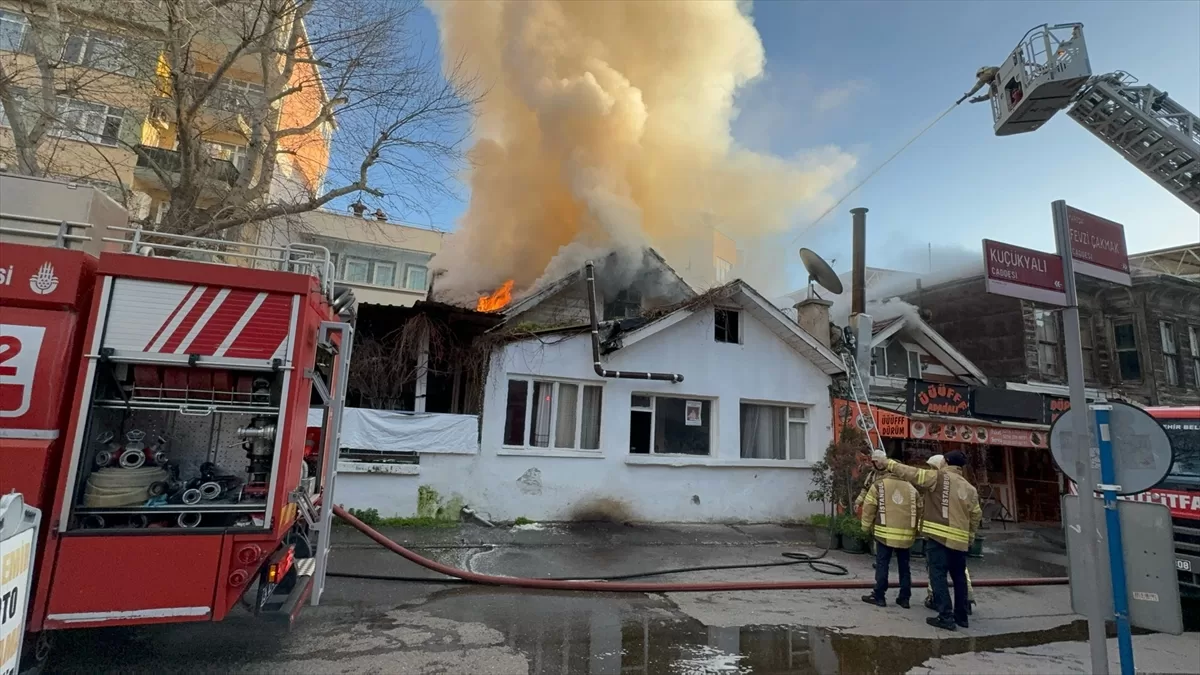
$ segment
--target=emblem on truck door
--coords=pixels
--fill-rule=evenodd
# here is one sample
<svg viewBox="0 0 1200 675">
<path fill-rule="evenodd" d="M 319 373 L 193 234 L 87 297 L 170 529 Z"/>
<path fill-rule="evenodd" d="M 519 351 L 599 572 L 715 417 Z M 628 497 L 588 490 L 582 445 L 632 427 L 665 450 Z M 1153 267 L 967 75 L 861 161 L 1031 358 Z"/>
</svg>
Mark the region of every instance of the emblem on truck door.
<svg viewBox="0 0 1200 675">
<path fill-rule="evenodd" d="M 45 295 L 54 291 L 58 286 L 59 281 L 51 264 L 47 262 L 41 265 L 36 273 L 31 277 L 29 282 L 30 288 L 34 293 L 41 295 Z"/>
</svg>

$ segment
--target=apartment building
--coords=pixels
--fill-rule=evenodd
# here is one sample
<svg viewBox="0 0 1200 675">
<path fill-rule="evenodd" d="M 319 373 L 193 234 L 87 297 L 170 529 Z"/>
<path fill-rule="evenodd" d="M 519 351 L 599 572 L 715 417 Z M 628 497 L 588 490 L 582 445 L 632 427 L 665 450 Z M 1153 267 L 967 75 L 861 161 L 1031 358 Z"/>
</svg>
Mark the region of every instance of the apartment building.
<svg viewBox="0 0 1200 675">
<path fill-rule="evenodd" d="M 359 305 L 409 306 L 426 297 L 431 277 L 429 262 L 441 249 L 444 234 L 438 231 L 390 222 L 382 211 L 356 214 L 320 210 L 302 214 L 294 219 L 298 227 L 288 228 L 292 233 L 289 238 L 321 245 L 331 250 L 338 285 L 352 288 Z"/>
<path fill-rule="evenodd" d="M 190 38 L 181 64 L 172 64 L 164 41 L 162 16 L 138 14 L 155 10 L 155 3 L 112 5 L 83 0 L 59 3 L 60 20 L 50 21 L 42 4 L 0 0 L 0 57 L 12 106 L 38 106 L 40 83 L 47 62 L 58 63 L 52 72 L 59 93 L 49 126 L 36 154 L 38 175 L 97 186 L 129 208 L 131 217 L 151 224 L 163 220 L 168 204 L 168 183 L 178 183 L 181 165 L 179 119 L 184 119 L 201 140 L 200 185 L 191 207 L 203 209 L 222 203 L 234 186 L 253 187 L 265 172 L 247 162 L 254 129 L 268 119 L 273 128 L 294 128 L 299 131 L 281 138 L 272 153 L 276 165 L 261 198 L 285 202 L 290 194 L 318 192 L 328 165 L 332 120 L 308 127 L 326 101 L 317 67 L 307 51 L 291 62 L 284 95 L 273 102 L 266 99 L 267 77 L 282 77 L 280 72 L 264 74 L 263 60 L 251 52 L 231 60 L 232 28 L 215 21 Z M 0 108 L 0 164 L 7 170 L 24 174 L 18 136 L 4 106 Z M 215 81 L 196 112 L 181 117 L 172 88 L 186 86 L 204 92 L 208 81 Z M 112 7 L 128 9 L 117 17 Z"/>
</svg>

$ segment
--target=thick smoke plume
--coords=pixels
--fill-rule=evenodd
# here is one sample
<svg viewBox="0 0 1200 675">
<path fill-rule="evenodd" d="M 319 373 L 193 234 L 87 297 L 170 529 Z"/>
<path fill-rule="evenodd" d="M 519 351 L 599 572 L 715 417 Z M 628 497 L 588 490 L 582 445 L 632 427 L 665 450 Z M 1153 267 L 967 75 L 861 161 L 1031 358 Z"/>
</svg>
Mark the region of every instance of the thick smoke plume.
<svg viewBox="0 0 1200 675">
<path fill-rule="evenodd" d="M 822 163 L 800 163 L 745 150 L 734 141 L 730 131 L 738 89 L 764 72 L 764 49 L 744 2 L 733 0 L 647 2 L 522 0 L 431 2 L 447 62 L 476 75 L 486 90 L 475 110 L 478 116 L 469 177 L 470 203 L 459 227 L 433 264 L 446 272 L 435 282 L 440 296 L 466 302 L 512 278 L 519 292 L 610 251 L 633 252 L 652 244 L 677 266 L 674 250 L 694 251 L 697 242 L 711 241 L 714 226 L 739 241 L 780 231 L 793 225 L 794 216 L 854 165 L 844 153 L 830 153 Z"/>
</svg>

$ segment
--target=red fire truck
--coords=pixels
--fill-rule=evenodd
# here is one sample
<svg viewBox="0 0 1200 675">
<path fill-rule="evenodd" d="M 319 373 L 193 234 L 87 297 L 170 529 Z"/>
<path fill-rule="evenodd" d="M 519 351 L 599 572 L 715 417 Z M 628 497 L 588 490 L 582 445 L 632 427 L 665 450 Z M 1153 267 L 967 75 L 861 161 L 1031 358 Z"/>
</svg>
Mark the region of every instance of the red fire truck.
<svg viewBox="0 0 1200 675">
<path fill-rule="evenodd" d="M 1177 574 L 1183 596 L 1200 598 L 1200 406 L 1190 407 L 1154 407 L 1146 409 L 1165 429 L 1174 451 L 1174 462 L 1169 476 L 1152 490 L 1128 498 L 1165 504 L 1170 510 L 1173 523 Z"/>
<path fill-rule="evenodd" d="M 48 632 L 66 628 L 221 620 L 242 600 L 254 613 L 290 622 L 306 602 L 317 603 L 322 592 L 332 501 L 319 499 L 332 491 L 340 417 L 352 341 L 350 293 L 334 296 L 329 251 L 311 245 L 260 246 L 159 235 L 143 242 L 141 230 L 40 216 L 2 213 L 0 232 L 0 493 L 16 491 L 43 513 L 23 640 L 26 666 L 46 657 Z M 323 443 L 305 445 L 309 406 L 324 407 Z M 44 235 L 59 246 L 28 244 Z M 76 248 L 107 249 L 97 256 Z"/>
</svg>

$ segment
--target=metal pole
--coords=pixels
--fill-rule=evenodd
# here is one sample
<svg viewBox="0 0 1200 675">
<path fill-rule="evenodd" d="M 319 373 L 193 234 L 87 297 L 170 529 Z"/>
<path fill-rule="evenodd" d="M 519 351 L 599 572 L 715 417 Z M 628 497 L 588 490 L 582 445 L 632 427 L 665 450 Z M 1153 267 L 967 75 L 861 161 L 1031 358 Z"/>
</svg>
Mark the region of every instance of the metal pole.
<svg viewBox="0 0 1200 675">
<path fill-rule="evenodd" d="M 1116 492 L 1121 487 L 1113 484 L 1116 480 L 1110 428 L 1111 405 L 1098 404 L 1090 406 L 1094 414 L 1101 468 L 1101 483 L 1098 487 L 1103 493 L 1112 589 L 1117 629 L 1121 671 L 1123 675 L 1134 675 L 1135 671 L 1128 603 L 1122 537 Z"/>
<path fill-rule="evenodd" d="M 1080 334 L 1078 300 L 1073 265 L 1066 201 L 1058 200 L 1051 203 L 1057 251 L 1063 262 L 1066 305 L 1062 312 L 1064 341 L 1071 409 L 1079 412 L 1072 416 L 1076 442 L 1087 447 L 1080 447 L 1076 453 L 1076 473 L 1079 477 L 1080 521 L 1078 525 L 1086 543 L 1085 556 L 1079 561 L 1080 573 L 1077 577 L 1072 569 L 1072 583 L 1081 583 L 1090 591 L 1081 594 L 1085 603 L 1092 667 L 1090 671 L 1096 675 L 1109 675 L 1104 608 L 1094 590 L 1100 586 L 1096 566 L 1099 555 L 1099 529 L 1094 510 L 1093 451 L 1090 441 L 1087 415 L 1081 413 L 1087 409 Z"/>
</svg>

